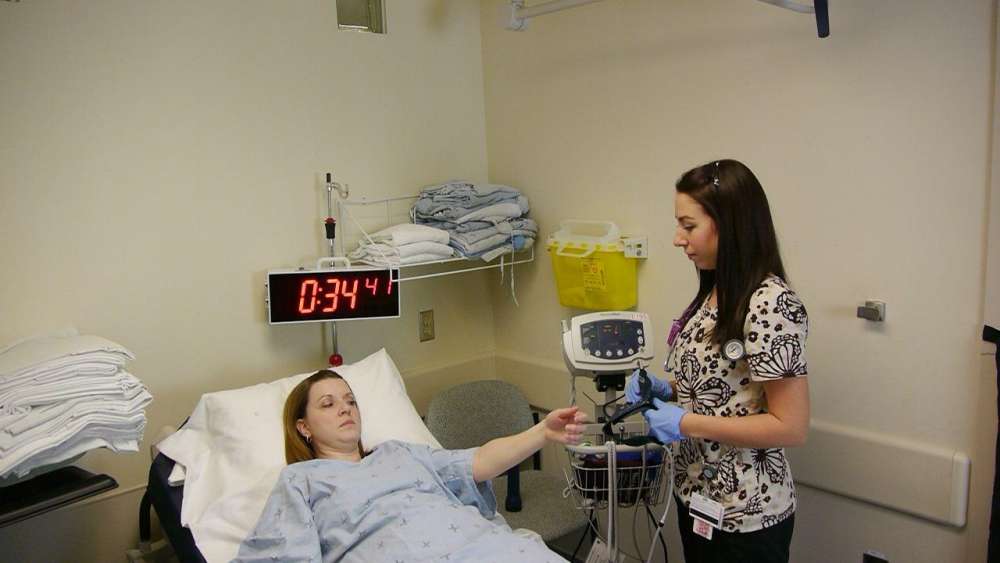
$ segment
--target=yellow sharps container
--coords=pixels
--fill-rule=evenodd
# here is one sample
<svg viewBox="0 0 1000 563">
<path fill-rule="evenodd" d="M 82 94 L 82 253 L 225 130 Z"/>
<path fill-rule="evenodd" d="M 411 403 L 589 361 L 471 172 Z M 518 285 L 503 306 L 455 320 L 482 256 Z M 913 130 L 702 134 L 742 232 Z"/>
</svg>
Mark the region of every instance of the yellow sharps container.
<svg viewBox="0 0 1000 563">
<path fill-rule="evenodd" d="M 557 286 L 560 304 L 567 307 L 594 310 L 622 310 L 634 307 L 637 303 L 637 259 L 625 257 L 619 229 L 615 223 L 606 221 L 565 220 L 560 223 L 560 229 L 547 240 L 547 249 L 550 254 Z"/>
</svg>

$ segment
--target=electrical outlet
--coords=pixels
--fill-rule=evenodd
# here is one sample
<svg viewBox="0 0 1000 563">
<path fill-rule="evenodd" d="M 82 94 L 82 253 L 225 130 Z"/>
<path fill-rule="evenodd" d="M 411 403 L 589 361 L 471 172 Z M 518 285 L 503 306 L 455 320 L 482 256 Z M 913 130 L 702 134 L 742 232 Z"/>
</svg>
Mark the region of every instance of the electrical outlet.
<svg viewBox="0 0 1000 563">
<path fill-rule="evenodd" d="M 883 554 L 873 550 L 866 550 L 863 555 L 862 563 L 888 563 L 888 558 Z"/>
<path fill-rule="evenodd" d="M 432 340 L 435 338 L 435 331 L 433 310 L 419 311 L 419 337 L 421 342 Z"/>
<path fill-rule="evenodd" d="M 648 258 L 648 242 L 647 237 L 631 237 L 623 239 L 624 251 L 625 258 L 638 258 L 643 259 Z"/>
</svg>

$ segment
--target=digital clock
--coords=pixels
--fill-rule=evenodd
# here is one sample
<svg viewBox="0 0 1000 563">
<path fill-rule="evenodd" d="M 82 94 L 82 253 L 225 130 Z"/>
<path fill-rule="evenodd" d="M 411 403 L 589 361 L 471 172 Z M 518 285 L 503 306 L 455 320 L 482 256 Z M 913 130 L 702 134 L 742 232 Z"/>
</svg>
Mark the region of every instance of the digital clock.
<svg viewBox="0 0 1000 563">
<path fill-rule="evenodd" d="M 268 271 L 267 292 L 268 321 L 272 324 L 282 324 L 384 318 L 396 318 L 400 316 L 400 301 L 398 287 L 398 269 L 364 269 L 340 269 L 297 271 Z"/>
</svg>

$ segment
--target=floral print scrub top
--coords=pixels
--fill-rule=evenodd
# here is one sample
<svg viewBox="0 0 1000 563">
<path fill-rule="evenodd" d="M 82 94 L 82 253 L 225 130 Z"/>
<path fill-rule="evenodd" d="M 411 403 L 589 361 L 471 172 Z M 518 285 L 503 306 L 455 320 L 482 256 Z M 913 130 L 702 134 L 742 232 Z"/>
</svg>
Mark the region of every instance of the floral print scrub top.
<svg viewBox="0 0 1000 563">
<path fill-rule="evenodd" d="M 766 278 L 752 295 L 744 325 L 745 356 L 737 361 L 731 361 L 722 356 L 721 347 L 710 340 L 718 315 L 717 309 L 704 303 L 684 326 L 675 343 L 676 348 L 667 369 L 668 377 L 675 379 L 679 404 L 690 412 L 712 416 L 735 417 L 757 414 L 767 410 L 762 382 L 789 377 L 806 376 L 807 368 L 804 353 L 808 330 L 807 313 L 798 296 L 779 278 L 773 275 Z M 696 492 L 722 503 L 726 507 L 722 530 L 729 532 L 750 532 L 775 525 L 792 514 L 796 507 L 793 479 L 783 448 L 741 448 L 709 440 L 686 438 L 675 446 L 675 494 L 689 507 L 692 493 Z"/>
</svg>

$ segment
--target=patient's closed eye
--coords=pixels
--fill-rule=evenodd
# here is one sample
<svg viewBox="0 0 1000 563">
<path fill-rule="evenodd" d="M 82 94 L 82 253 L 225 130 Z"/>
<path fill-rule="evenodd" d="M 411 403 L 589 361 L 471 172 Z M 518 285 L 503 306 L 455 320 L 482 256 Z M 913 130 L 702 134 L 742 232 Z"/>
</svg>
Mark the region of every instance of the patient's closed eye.
<svg viewBox="0 0 1000 563">
<path fill-rule="evenodd" d="M 320 407 L 323 408 L 334 406 L 336 403 L 333 399 L 325 397 L 320 403 Z M 344 400 L 344 401 L 348 406 L 353 407 L 357 406 L 356 400 L 352 398 Z"/>
</svg>

